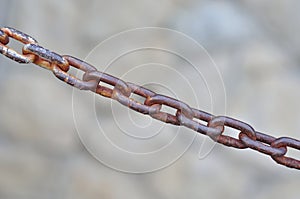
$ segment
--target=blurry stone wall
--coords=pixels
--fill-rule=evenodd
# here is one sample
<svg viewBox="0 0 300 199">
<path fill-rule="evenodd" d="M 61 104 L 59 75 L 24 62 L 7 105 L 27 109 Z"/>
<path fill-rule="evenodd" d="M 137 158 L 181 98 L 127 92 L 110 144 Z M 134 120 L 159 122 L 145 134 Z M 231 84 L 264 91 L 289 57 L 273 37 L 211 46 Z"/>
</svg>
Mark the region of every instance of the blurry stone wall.
<svg viewBox="0 0 300 199">
<path fill-rule="evenodd" d="M 184 33 L 204 46 L 217 65 L 224 82 L 226 98 L 226 112 L 212 111 L 217 114 L 225 114 L 249 122 L 256 130 L 277 136 L 291 136 L 300 139 L 300 113 L 299 109 L 300 89 L 300 46 L 299 1 L 250 0 L 236 1 L 198 1 L 194 0 L 130 1 L 113 0 L 109 1 L 50 0 L 40 1 L 2 0 L 0 8 L 0 25 L 13 27 L 32 35 L 44 46 L 62 54 L 70 54 L 83 59 L 102 41 L 120 32 L 135 28 L 148 27 L 159 27 L 172 29 Z M 101 163 L 89 153 L 79 137 L 73 115 L 72 97 L 73 89 L 53 77 L 52 73 L 32 65 L 21 65 L 1 56 L 0 65 L 0 198 L 6 199 L 61 198 L 163 198 L 241 198 L 250 199 L 283 198 L 294 199 L 299 198 L 300 175 L 298 171 L 285 168 L 274 163 L 269 157 L 250 150 L 237 150 L 218 145 L 204 158 L 199 158 L 199 149 L 204 136 L 199 135 L 182 157 L 167 167 L 158 171 L 140 174 L 132 174 L 115 170 Z M 115 126 L 115 121 L 109 116 L 111 101 L 97 96 L 96 113 L 102 117 L 103 125 Z M 141 74 L 139 78 L 153 80 L 167 78 L 164 84 L 179 88 L 182 86 L 170 72 L 159 74 Z M 83 129 L 85 133 L 92 131 L 84 96 L 89 94 L 83 91 L 82 96 Z M 182 88 L 179 97 L 190 103 L 191 91 Z M 113 50 L 123 47 L 117 44 L 104 50 L 103 58 L 108 57 Z M 208 101 L 204 100 L 197 108 L 211 111 Z M 123 158 L 109 153 L 110 149 L 103 146 L 102 152 L 107 156 L 112 155 L 117 160 Z M 117 64 L 112 71 L 112 75 L 118 75 L 122 66 Z M 194 72 L 177 67 L 187 78 Z M 177 128 L 166 126 L 168 135 L 174 134 Z M 223 105 L 224 99 L 214 100 L 216 108 Z M 182 128 L 182 133 L 194 135 L 193 131 Z M 120 120 L 127 117 L 127 113 L 117 115 Z M 299 152 L 291 151 L 290 155 L 300 157 Z M 141 57 L 138 63 L 142 63 L 148 57 Z M 114 104 L 114 108 L 122 110 L 121 105 Z M 158 144 L 169 138 L 162 138 L 154 144 Z M 111 127 L 109 133 L 116 132 L 116 127 Z M 203 87 L 192 86 L 197 91 Z M 173 61 L 166 57 L 166 64 Z M 165 43 L 164 38 L 156 43 Z M 127 123 L 128 129 L 132 123 Z"/>
</svg>

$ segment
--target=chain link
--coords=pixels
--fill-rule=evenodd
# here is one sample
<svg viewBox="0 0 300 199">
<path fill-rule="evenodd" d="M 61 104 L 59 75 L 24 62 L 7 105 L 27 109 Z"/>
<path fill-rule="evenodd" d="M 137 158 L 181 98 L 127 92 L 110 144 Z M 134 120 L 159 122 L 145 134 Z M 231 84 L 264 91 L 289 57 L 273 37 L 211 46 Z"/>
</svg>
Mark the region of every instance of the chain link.
<svg viewBox="0 0 300 199">
<path fill-rule="evenodd" d="M 292 157 L 287 157 L 286 154 L 289 147 L 300 151 L 300 141 L 292 138 L 284 137 L 275 138 L 269 135 L 255 131 L 250 125 L 236 119 L 224 116 L 215 116 L 211 114 L 191 107 L 185 103 L 176 99 L 163 95 L 158 94 L 148 89 L 130 82 L 126 82 L 116 77 L 99 71 L 94 67 L 87 63 L 77 58 L 67 55 L 61 55 L 51 51 L 39 45 L 35 39 L 24 33 L 9 27 L 0 28 L 0 53 L 13 60 L 20 63 L 33 63 L 53 72 L 56 77 L 61 80 L 72 86 L 82 90 L 88 90 L 98 94 L 115 100 L 131 109 L 140 113 L 149 115 L 153 118 L 171 124 L 184 126 L 200 133 L 208 136 L 215 141 L 226 146 L 242 149 L 249 148 L 270 156 L 273 160 L 282 165 L 300 170 L 300 160 Z M 24 44 L 21 54 L 8 47 L 11 38 Z M 70 66 L 85 73 L 81 80 L 68 73 Z M 238 138 L 223 134 L 226 127 L 239 131 Z M 177 110 L 175 115 L 162 111 L 162 106 L 166 106 Z M 132 96 L 134 94 L 145 99 L 141 102 L 136 101 Z M 100 81 L 112 87 L 112 88 L 106 86 L 100 85 Z"/>
</svg>

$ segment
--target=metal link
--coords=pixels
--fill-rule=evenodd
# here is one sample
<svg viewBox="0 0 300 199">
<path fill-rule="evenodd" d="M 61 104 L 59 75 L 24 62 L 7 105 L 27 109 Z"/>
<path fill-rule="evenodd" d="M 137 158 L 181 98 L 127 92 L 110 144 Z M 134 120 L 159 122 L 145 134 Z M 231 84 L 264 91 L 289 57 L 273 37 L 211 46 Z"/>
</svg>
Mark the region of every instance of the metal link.
<svg viewBox="0 0 300 199">
<path fill-rule="evenodd" d="M 214 128 L 219 127 L 223 127 L 227 126 L 237 130 L 242 131 L 238 134 L 244 133 L 250 137 L 252 138 L 250 139 L 256 140 L 256 135 L 254 129 L 249 125 L 245 123 L 235 119 L 229 117 L 223 116 L 217 116 L 208 122 L 208 126 Z M 226 135 L 222 135 L 223 131 L 219 134 L 208 134 L 211 138 L 217 142 L 222 144 L 228 146 L 240 149 L 243 149 L 248 147 L 242 140 L 234 138 Z"/>
<path fill-rule="evenodd" d="M 9 58 L 19 63 L 23 64 L 27 64 L 31 63 L 35 60 L 35 56 L 31 54 L 26 55 L 22 55 L 17 52 L 14 50 L 8 47 L 7 46 L 0 43 L 0 53 Z"/>
<path fill-rule="evenodd" d="M 127 97 L 129 97 L 131 93 L 131 90 L 129 86 L 123 81 L 111 75 L 97 71 L 92 71 L 85 74 L 84 75 L 83 80 L 86 81 L 95 80 L 100 83 L 100 81 L 105 83 L 114 87 L 115 88 L 111 89 L 107 87 L 99 85 L 97 86 L 96 93 L 97 93 L 103 96 L 111 98 L 116 98 L 119 93 Z"/>
<path fill-rule="evenodd" d="M 224 116 L 218 116 L 216 117 L 215 117 L 211 120 L 208 122 L 208 126 L 211 127 L 223 126 L 227 126 L 233 128 L 242 132 L 243 132 L 248 135 L 251 139 L 256 140 L 256 134 L 254 130 L 250 125 L 236 119 Z M 211 136 L 219 136 L 217 135 L 208 135 Z"/>
<path fill-rule="evenodd" d="M 276 148 L 271 146 L 269 146 L 261 142 L 259 142 L 255 141 L 248 137 L 248 135 L 244 133 L 240 133 L 239 136 L 240 140 L 244 143 L 250 148 L 265 154 L 272 156 L 281 156 L 285 155 L 287 151 L 286 147 L 283 146 L 283 147 Z"/>
<path fill-rule="evenodd" d="M 186 104 L 173 98 L 158 94 L 153 96 L 146 99 L 145 104 L 150 106 L 159 104 L 160 105 L 164 105 L 177 109 L 176 114 L 176 116 L 172 115 L 169 113 L 164 112 L 160 111 L 157 113 L 150 113 L 150 116 L 156 119 L 160 120 L 164 122 L 169 123 L 176 125 L 180 125 L 183 121 L 184 123 L 184 118 L 187 118 L 192 119 L 193 117 L 193 112 L 191 108 Z"/>
<path fill-rule="evenodd" d="M 137 102 L 137 101 L 130 97 L 129 98 L 124 96 L 125 95 L 120 95 L 117 97 L 117 101 L 118 101 L 122 104 L 129 107 L 130 109 L 134 110 L 143 114 L 151 114 L 158 113 L 160 110 L 161 109 L 161 105 L 155 105 L 151 106 L 145 105 L 145 100 L 143 103 Z M 135 84 L 127 82 L 127 84 L 130 88 L 132 93 L 133 93 L 146 99 L 154 96 L 157 94 L 145 88 L 139 86 Z"/>
<path fill-rule="evenodd" d="M 276 147 L 280 148 L 285 147 L 290 147 L 295 149 L 300 150 L 300 141 L 292 138 L 286 137 L 282 137 L 277 139 L 273 142 L 271 144 L 272 147 Z M 282 156 L 272 156 L 273 159 L 278 163 L 286 166 L 291 168 L 300 169 L 300 161 L 293 158 Z"/>
<path fill-rule="evenodd" d="M 34 38 L 27 34 L 10 27 L 4 27 L 0 29 L 2 30 L 0 31 L 2 31 L 9 37 L 14 38 L 14 39 L 19 41 L 23 43 L 24 44 L 37 44 L 38 42 Z"/>
<path fill-rule="evenodd" d="M 192 109 L 193 114 L 193 118 L 181 117 L 179 119 L 182 125 L 193 130 L 205 135 L 209 134 L 213 134 L 218 135 L 222 133 L 224 129 L 223 127 L 219 128 L 221 127 L 212 128 L 204 125 L 200 123 L 193 120 L 194 118 L 199 120 L 202 121 L 208 122 L 214 117 L 210 114 L 196 109 Z"/>
<path fill-rule="evenodd" d="M 55 76 L 59 79 L 65 82 L 70 85 L 75 87 L 81 90 L 88 90 L 95 91 L 97 86 L 98 82 L 94 80 L 87 81 L 83 80 L 81 80 L 73 76 L 62 70 L 59 66 L 55 64 L 51 64 L 52 66 L 52 70 Z M 66 55 L 61 57 L 67 61 L 68 65 L 76 68 L 84 72 L 89 72 L 97 70 L 92 66 L 83 61 L 71 56 Z"/>
<path fill-rule="evenodd" d="M 0 53 L 13 60 L 19 63 L 25 64 L 32 63 L 35 59 L 36 58 L 35 55 L 30 55 L 32 54 L 27 55 L 21 54 L 12 49 L 7 46 L 6 46 L 9 42 L 9 37 L 10 37 L 24 44 L 36 44 L 37 42 L 35 39 L 28 35 L 24 33 L 9 27 L 5 27 L 0 29 Z"/>
<path fill-rule="evenodd" d="M 15 61 L 22 63 L 34 63 L 53 72 L 56 77 L 61 80 L 72 86 L 82 90 L 88 90 L 106 97 L 116 100 L 131 109 L 143 114 L 147 114 L 154 118 L 171 124 L 184 126 L 205 135 L 207 135 L 215 141 L 229 147 L 234 147 L 239 149 L 250 148 L 256 151 L 269 155 L 278 163 L 291 168 L 300 169 L 300 160 L 285 156 L 287 152 L 287 146 L 299 150 L 300 150 L 300 141 L 292 138 L 284 137 L 278 139 L 269 135 L 257 132 L 248 124 L 232 118 L 223 116 L 216 116 L 191 107 L 185 103 L 176 99 L 166 96 L 158 94 L 141 86 L 127 82 L 108 74 L 100 72 L 94 67 L 87 63 L 77 58 L 67 55 L 63 56 L 37 45 L 37 41 L 28 35 L 12 28 L 0 28 L 0 53 Z M 20 54 L 6 46 L 9 42 L 9 37 L 24 43 L 22 54 Z M 230 127 L 236 130 L 240 131 L 237 138 L 229 136 L 223 134 L 225 127 Z M 69 66 L 84 72 L 82 79 L 75 77 L 68 73 Z M 161 111 L 163 105 L 176 109 L 176 115 Z M 133 94 L 144 98 L 144 102 L 139 102 L 134 99 Z M 113 87 L 112 88 L 100 85 L 101 81 Z M 207 123 L 206 126 L 203 122 Z"/>
<path fill-rule="evenodd" d="M 34 62 L 34 63 L 44 68 L 49 70 L 53 70 L 53 66 L 56 65 L 58 65 L 63 71 L 67 72 L 69 69 L 69 64 L 66 59 L 61 56 L 60 55 L 42 47 L 38 45 L 34 44 L 28 44 L 23 47 L 23 54 L 33 54 L 39 57 Z"/>
</svg>

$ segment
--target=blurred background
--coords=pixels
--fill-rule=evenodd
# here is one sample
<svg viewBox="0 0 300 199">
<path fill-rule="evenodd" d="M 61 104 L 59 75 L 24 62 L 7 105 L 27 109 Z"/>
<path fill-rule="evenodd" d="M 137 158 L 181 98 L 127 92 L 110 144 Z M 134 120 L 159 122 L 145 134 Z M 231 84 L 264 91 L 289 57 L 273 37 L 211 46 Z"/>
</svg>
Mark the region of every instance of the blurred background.
<svg viewBox="0 0 300 199">
<path fill-rule="evenodd" d="M 153 82 L 149 87 L 160 93 L 176 96 L 197 108 L 216 114 L 223 114 L 249 122 L 256 130 L 270 134 L 276 137 L 285 136 L 300 138 L 300 114 L 299 109 L 300 89 L 300 41 L 299 37 L 300 25 L 300 1 L 249 0 L 233 1 L 198 1 L 194 0 L 130 1 L 114 0 L 110 1 L 48 0 L 40 1 L 2 0 L 0 8 L 0 25 L 13 27 L 29 34 L 38 40 L 41 45 L 62 54 L 68 54 L 84 59 L 93 64 L 100 70 L 106 70 L 116 76 L 124 76 L 124 80 L 139 83 Z M 143 145 L 148 147 L 145 151 L 153 150 L 153 146 L 164 145 L 175 133 L 179 140 L 189 140 L 175 143 L 173 147 L 185 153 L 173 162 L 164 163 L 163 169 L 153 168 L 153 172 L 141 172 L 132 175 L 133 170 L 126 170 L 126 164 L 142 164 L 138 161 L 116 162 L 123 156 L 113 152 L 98 139 L 100 155 L 89 151 L 80 134 L 89 137 L 88 132 L 97 132 L 90 108 L 90 101 L 85 96 L 94 97 L 86 92 L 75 91 L 78 106 L 74 114 L 74 96 L 73 89 L 58 80 L 49 72 L 32 65 L 21 65 L 1 56 L 0 65 L 0 198 L 50 198 L 196 198 L 299 198 L 300 173 L 296 170 L 288 169 L 273 162 L 271 158 L 250 150 L 237 150 L 218 145 L 214 145 L 189 129 L 174 127 L 153 121 L 154 127 L 164 126 L 165 133 L 150 143 L 137 145 L 126 139 L 126 146 L 131 150 L 143 151 Z M 123 31 L 144 27 L 159 27 L 172 29 L 183 33 L 192 38 L 206 49 L 216 64 L 224 84 L 218 79 L 217 89 L 210 91 L 215 94 L 214 100 L 210 99 L 203 82 L 198 85 L 193 75 L 193 67 L 184 66 L 173 57 L 152 52 L 137 54 L 119 62 L 113 62 L 108 69 L 104 67 L 114 59 L 116 49 L 123 48 L 124 43 L 114 42 L 113 46 L 101 46 L 102 55 L 93 50 L 101 42 Z M 128 128 L 137 134 L 146 132 L 148 119 L 141 115 L 135 115 L 120 105 L 102 97 L 96 97 L 93 106 L 100 126 L 119 144 L 123 144 L 120 129 Z M 168 66 L 168 70 L 150 65 L 135 72 L 138 76 L 126 73 L 137 65 L 146 64 L 151 62 L 158 62 Z M 193 92 L 184 86 L 172 70 L 173 69 L 192 82 L 191 87 L 195 90 L 198 101 L 193 101 Z M 165 36 L 156 41 L 158 47 L 162 42 L 176 50 L 182 47 L 175 39 L 166 41 Z M 206 142 L 211 150 L 204 158 L 199 158 L 199 149 L 202 142 Z M 194 57 L 199 58 L 197 66 L 209 67 L 208 60 L 194 52 Z M 132 127 L 134 122 L 139 123 L 145 131 L 138 132 Z M 102 162 L 101 154 L 108 156 L 113 163 Z M 291 150 L 288 154 L 300 158 L 299 152 Z M 129 114 L 133 123 L 119 124 L 127 119 Z M 162 153 L 157 159 L 162 162 L 168 156 Z M 182 134 L 190 136 L 181 139 Z M 76 118 L 78 111 L 82 117 Z M 184 151 L 187 142 L 189 147 Z"/>
</svg>

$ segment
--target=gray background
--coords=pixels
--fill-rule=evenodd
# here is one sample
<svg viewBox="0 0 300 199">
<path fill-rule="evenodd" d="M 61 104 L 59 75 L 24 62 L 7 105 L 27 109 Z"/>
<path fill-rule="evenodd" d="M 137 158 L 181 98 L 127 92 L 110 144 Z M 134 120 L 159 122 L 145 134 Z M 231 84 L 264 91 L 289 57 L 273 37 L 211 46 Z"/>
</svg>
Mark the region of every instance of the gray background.
<svg viewBox="0 0 300 199">
<path fill-rule="evenodd" d="M 289 136 L 300 138 L 299 88 L 300 84 L 299 52 L 300 48 L 299 1 L 250 0 L 238 1 L 196 1 L 192 0 L 132 1 L 61 1 L 57 0 L 33 1 L 2 0 L 0 8 L 0 26 L 11 26 L 33 35 L 42 45 L 61 53 L 67 53 L 84 59 L 97 44 L 110 36 L 129 29 L 148 26 L 155 26 L 169 28 L 185 33 L 196 40 L 206 48 L 220 69 L 226 89 L 226 114 L 249 122 L 255 129 L 277 136 Z M 0 198 L 196 198 L 299 198 L 300 172 L 277 165 L 268 157 L 249 150 L 240 151 L 217 145 L 204 160 L 197 159 L 199 149 L 197 140 L 179 161 L 162 170 L 146 174 L 126 174 L 109 168 L 100 163 L 88 153 L 77 135 L 72 114 L 72 89 L 52 77 L 49 72 L 30 65 L 20 65 L 1 56 L 0 64 Z M 299 152 L 291 151 L 290 155 L 299 156 Z M 97 111 L 106 110 L 103 106 Z M 208 108 L 202 105 L 197 108 Z M 109 99 L 98 98 L 104 101 Z"/>
</svg>

